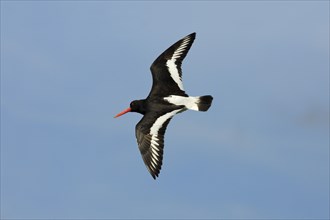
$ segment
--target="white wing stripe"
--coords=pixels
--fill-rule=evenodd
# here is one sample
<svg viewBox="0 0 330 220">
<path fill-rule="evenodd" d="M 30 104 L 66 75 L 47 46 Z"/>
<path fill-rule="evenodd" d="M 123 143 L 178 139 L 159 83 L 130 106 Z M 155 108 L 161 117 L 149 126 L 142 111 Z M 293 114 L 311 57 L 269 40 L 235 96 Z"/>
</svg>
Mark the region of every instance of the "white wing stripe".
<svg viewBox="0 0 330 220">
<path fill-rule="evenodd" d="M 151 148 L 156 150 L 159 151 L 157 147 L 158 145 L 157 141 L 158 139 L 158 134 L 159 130 L 167 120 L 171 118 L 181 110 L 182 109 L 178 109 L 171 112 L 169 112 L 163 115 L 158 118 L 157 119 L 150 129 L 150 133 L 152 137 L 151 138 Z M 157 145 L 154 144 L 156 141 Z"/>
<path fill-rule="evenodd" d="M 151 163 L 149 163 L 153 166 L 149 166 L 153 169 L 151 170 L 156 170 L 156 166 L 151 160 Z"/>
<path fill-rule="evenodd" d="M 156 160 L 152 157 L 151 158 L 153 162 L 153 164 L 157 165 L 155 164 L 157 164 Z M 155 168 L 156 168 L 156 167 L 155 166 Z"/>
<path fill-rule="evenodd" d="M 185 38 L 178 49 L 175 51 L 171 59 L 169 60 L 167 60 L 166 64 L 172 78 L 176 83 L 181 90 L 184 91 L 182 80 L 179 74 L 178 69 L 175 63 L 177 58 L 179 58 L 185 50 L 191 39 L 189 38 Z"/>
<path fill-rule="evenodd" d="M 157 150 L 155 151 L 159 151 L 159 150 L 156 146 L 152 145 L 151 144 L 152 149 Z"/>
<path fill-rule="evenodd" d="M 151 142 L 152 145 L 155 145 L 155 147 L 160 145 L 156 142 L 157 141 L 152 139 Z"/>
<path fill-rule="evenodd" d="M 183 84 L 180 77 L 177 67 L 175 63 L 175 59 L 170 59 L 172 60 L 168 60 L 166 63 L 167 66 L 171 76 L 174 81 L 182 91 L 184 91 Z"/>
<path fill-rule="evenodd" d="M 152 150 L 152 154 L 158 156 L 160 155 L 156 152 L 158 151 L 153 148 L 155 147 L 152 147 L 151 150 Z"/>
<path fill-rule="evenodd" d="M 163 115 L 158 118 L 157 119 L 150 129 L 150 133 L 152 136 L 152 140 L 158 140 L 157 135 L 159 130 L 165 122 L 176 114 L 181 110 L 179 109 L 175 110 L 171 111 L 173 112 L 169 112 Z M 155 136 L 157 137 L 154 137 Z"/>
</svg>

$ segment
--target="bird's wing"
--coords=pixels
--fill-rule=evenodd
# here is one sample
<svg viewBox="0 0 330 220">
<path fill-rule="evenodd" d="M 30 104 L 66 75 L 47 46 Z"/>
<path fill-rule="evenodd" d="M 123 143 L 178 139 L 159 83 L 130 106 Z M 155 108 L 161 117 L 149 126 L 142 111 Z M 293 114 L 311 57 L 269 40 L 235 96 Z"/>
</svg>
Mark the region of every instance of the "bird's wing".
<svg viewBox="0 0 330 220">
<path fill-rule="evenodd" d="M 155 95 L 167 96 L 170 95 L 182 95 L 187 96 L 184 91 L 182 80 L 182 72 L 181 65 L 183 60 L 186 56 L 194 41 L 196 33 L 192 33 L 178 41 L 162 53 L 152 64 L 150 68 L 152 73 L 153 82 L 149 97 Z"/>
<path fill-rule="evenodd" d="M 181 109 L 177 109 L 171 111 L 167 113 L 161 114 L 153 112 L 150 112 L 144 115 L 144 116 L 136 126 L 136 136 L 139 148 L 144 162 L 148 170 L 154 179 L 157 177 L 161 169 L 163 157 L 164 140 L 164 136 L 166 128 L 170 120 L 173 116 L 181 111 Z"/>
</svg>

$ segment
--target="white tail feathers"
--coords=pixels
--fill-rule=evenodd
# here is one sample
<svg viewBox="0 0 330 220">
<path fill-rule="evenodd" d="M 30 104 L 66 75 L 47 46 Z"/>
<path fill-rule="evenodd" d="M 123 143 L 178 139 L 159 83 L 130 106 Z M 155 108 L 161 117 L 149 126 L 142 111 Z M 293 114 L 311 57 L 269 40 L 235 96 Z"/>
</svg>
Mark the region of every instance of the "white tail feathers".
<svg viewBox="0 0 330 220">
<path fill-rule="evenodd" d="M 187 97 L 174 95 L 170 95 L 172 96 L 166 97 L 163 99 L 165 100 L 172 104 L 177 105 L 182 105 L 186 107 L 188 109 L 198 111 L 207 111 L 211 105 L 212 103 L 213 97 L 209 95 L 204 96 L 192 97 Z"/>
</svg>

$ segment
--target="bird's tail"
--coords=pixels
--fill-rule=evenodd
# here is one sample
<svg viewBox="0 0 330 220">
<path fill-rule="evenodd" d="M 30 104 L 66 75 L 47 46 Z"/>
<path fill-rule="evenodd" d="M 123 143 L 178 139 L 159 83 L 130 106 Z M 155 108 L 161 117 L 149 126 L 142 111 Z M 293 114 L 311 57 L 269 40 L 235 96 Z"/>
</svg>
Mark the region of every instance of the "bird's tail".
<svg viewBox="0 0 330 220">
<path fill-rule="evenodd" d="M 197 98 L 197 102 L 196 102 L 198 109 L 198 111 L 207 111 L 210 107 L 212 103 L 213 97 L 209 95 L 205 95 L 207 96 L 200 96 L 195 98 Z"/>
<path fill-rule="evenodd" d="M 183 96 L 172 95 L 168 97 L 165 97 L 164 100 L 165 100 L 172 104 L 182 106 L 182 105 L 186 107 L 185 108 L 192 110 L 199 111 L 207 111 L 211 105 L 212 103 L 213 97 L 209 95 L 203 96 L 197 96 L 193 97 L 191 96 L 187 97 Z"/>
</svg>

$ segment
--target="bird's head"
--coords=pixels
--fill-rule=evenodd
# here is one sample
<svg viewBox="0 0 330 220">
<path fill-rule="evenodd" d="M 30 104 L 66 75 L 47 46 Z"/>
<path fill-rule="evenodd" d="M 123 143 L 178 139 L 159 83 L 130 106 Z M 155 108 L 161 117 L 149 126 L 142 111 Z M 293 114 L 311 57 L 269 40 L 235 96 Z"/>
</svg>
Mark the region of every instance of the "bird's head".
<svg viewBox="0 0 330 220">
<path fill-rule="evenodd" d="M 125 114 L 129 112 L 135 112 L 143 114 L 145 114 L 145 100 L 135 100 L 130 103 L 130 107 L 117 114 L 117 115 L 113 117 L 116 118 Z"/>
</svg>

